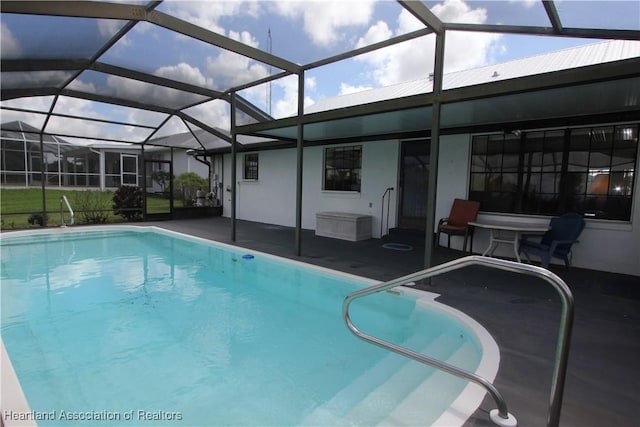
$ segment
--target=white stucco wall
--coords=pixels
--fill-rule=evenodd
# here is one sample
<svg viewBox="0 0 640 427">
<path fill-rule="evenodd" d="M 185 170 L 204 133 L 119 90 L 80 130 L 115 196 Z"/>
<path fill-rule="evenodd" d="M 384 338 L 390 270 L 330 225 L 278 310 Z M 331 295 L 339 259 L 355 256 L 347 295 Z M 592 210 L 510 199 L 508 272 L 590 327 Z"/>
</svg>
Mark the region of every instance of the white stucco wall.
<svg viewBox="0 0 640 427">
<path fill-rule="evenodd" d="M 381 219 L 386 222 L 386 202 L 384 218 L 381 217 L 381 197 L 387 187 L 394 187 L 390 203 L 389 228 L 395 227 L 397 222 L 397 192 L 400 146 L 399 141 L 363 142 L 362 182 L 361 193 L 322 191 L 323 147 L 309 147 L 304 150 L 303 199 L 302 228 L 315 230 L 316 212 L 331 211 L 351 212 L 371 215 L 373 219 L 373 237 L 380 237 Z M 237 160 L 238 185 L 237 218 L 247 220 L 289 226 L 295 226 L 296 149 L 261 151 L 259 157 L 259 180 L 255 182 L 242 181 L 243 156 L 239 154 Z M 574 246 L 573 266 L 640 276 L 640 211 L 636 200 L 632 220 L 628 222 L 589 220 L 580 238 L 580 243 Z M 436 208 L 436 220 L 448 216 L 453 198 L 467 198 L 470 155 L 470 135 L 453 135 L 441 137 Z M 548 224 L 549 217 L 521 215 L 486 214 L 481 212 L 479 218 L 526 221 Z M 478 229 L 474 238 L 474 251 L 479 254 L 487 247 L 489 235 L 487 230 Z M 230 184 L 230 155 L 225 155 L 224 188 Z M 513 257 L 512 247 L 500 244 L 495 254 L 499 256 Z M 230 193 L 224 191 L 224 216 L 230 216 Z M 453 236 L 452 247 L 461 250 L 462 238 Z M 640 174 L 636 175 L 635 189 L 640 188 Z M 446 246 L 446 236 L 441 236 L 442 244 Z"/>
<path fill-rule="evenodd" d="M 630 222 L 598 220 L 586 219 L 586 226 L 579 239 L 579 243 L 573 246 L 573 265 L 577 267 L 636 275 L 640 276 L 640 212 L 637 196 Z M 440 150 L 436 210 L 436 223 L 439 218 L 447 217 L 454 198 L 467 198 L 470 155 L 470 136 L 466 135 L 442 136 Z M 511 220 L 547 224 L 551 217 L 524 215 L 488 214 L 481 211 L 478 219 Z M 477 229 L 474 235 L 474 252 L 482 253 L 489 243 L 489 230 Z M 500 244 L 494 255 L 513 258 L 513 250 L 510 246 Z M 452 236 L 451 243 L 452 248 L 462 249 L 462 237 Z M 640 174 L 636 174 L 635 189 L 640 188 Z M 441 244 L 446 245 L 446 235 L 441 235 Z M 563 260 L 555 260 L 551 262 L 563 264 Z"/>
<path fill-rule="evenodd" d="M 395 141 L 363 142 L 361 189 L 360 193 L 348 192 L 323 191 L 323 147 L 309 147 L 304 149 L 303 172 L 302 226 L 306 229 L 316 229 L 316 212 L 335 211 L 372 215 L 372 235 L 380 238 L 381 228 L 381 198 L 387 187 L 394 187 L 389 204 L 389 229 L 396 226 L 396 197 L 399 144 Z M 291 149 L 263 151 L 259 153 L 259 179 L 255 181 L 246 181 L 242 179 L 243 167 L 243 152 L 237 155 L 237 192 L 236 217 L 240 219 L 295 227 L 296 173 L 296 149 Z M 226 155 L 224 173 L 224 216 L 230 216 L 231 194 L 225 189 L 231 182 L 231 155 Z M 387 204 L 385 200 L 383 232 L 386 232 Z"/>
</svg>

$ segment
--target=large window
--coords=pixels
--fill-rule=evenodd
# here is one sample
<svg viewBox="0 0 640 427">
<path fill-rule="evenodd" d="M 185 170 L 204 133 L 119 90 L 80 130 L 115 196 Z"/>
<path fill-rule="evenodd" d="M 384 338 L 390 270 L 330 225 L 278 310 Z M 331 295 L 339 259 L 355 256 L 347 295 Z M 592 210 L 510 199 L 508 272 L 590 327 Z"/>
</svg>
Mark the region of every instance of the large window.
<svg viewBox="0 0 640 427">
<path fill-rule="evenodd" d="M 258 165 L 259 165 L 258 161 L 259 157 L 258 158 L 258 153 L 253 153 L 249 154 L 244 154 L 244 169 L 243 180 L 258 180 Z"/>
<path fill-rule="evenodd" d="M 472 143 L 472 155 L 470 185 L 470 198 L 481 202 L 481 210 L 492 212 L 554 215 L 570 211 L 579 212 L 589 217 L 619 220 L 630 220 L 634 178 L 638 148 L 638 124 L 559 130 L 524 132 L 518 135 L 512 134 L 474 136 Z"/>
<path fill-rule="evenodd" d="M 325 148 L 324 179 L 324 190 L 337 191 L 350 191 L 359 192 L 361 187 L 361 176 L 362 150 L 361 146 L 348 146 L 350 147 Z"/>
</svg>

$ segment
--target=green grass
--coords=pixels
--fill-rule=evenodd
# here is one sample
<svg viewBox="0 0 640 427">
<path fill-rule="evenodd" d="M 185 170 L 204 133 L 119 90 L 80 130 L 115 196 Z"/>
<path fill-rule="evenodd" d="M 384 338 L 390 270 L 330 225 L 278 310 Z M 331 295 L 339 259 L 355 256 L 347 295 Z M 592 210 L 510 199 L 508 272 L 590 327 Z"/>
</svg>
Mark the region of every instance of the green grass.
<svg viewBox="0 0 640 427">
<path fill-rule="evenodd" d="M 60 209 L 60 199 L 62 195 L 66 196 L 75 213 L 76 223 L 80 224 L 89 222 L 84 219 L 83 212 L 100 211 L 106 218 L 106 223 L 123 222 L 124 218 L 112 213 L 112 203 L 113 191 L 103 191 L 89 190 L 91 194 L 87 197 L 87 190 L 72 190 L 46 189 L 45 193 L 47 222 L 48 226 L 61 226 Z M 35 188 L 27 189 L 0 189 L 0 213 L 2 229 L 15 229 L 41 227 L 37 224 L 29 224 L 28 219 L 33 213 L 42 213 L 42 190 Z M 158 213 L 169 212 L 170 200 L 161 198 L 149 197 L 147 201 L 147 213 Z M 64 206 L 64 219 L 67 224 L 70 220 L 68 209 Z M 174 201 L 174 206 L 181 206 L 180 201 Z"/>
</svg>

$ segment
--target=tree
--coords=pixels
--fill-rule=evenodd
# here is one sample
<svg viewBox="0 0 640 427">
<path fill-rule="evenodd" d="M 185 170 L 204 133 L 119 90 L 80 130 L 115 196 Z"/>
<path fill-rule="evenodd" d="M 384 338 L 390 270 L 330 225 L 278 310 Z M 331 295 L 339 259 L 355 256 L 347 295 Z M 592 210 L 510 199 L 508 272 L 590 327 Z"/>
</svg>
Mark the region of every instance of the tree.
<svg viewBox="0 0 640 427">
<path fill-rule="evenodd" d="M 166 187 L 173 178 L 173 176 L 168 172 L 160 170 L 161 171 L 155 171 L 151 173 L 151 178 L 160 185 L 163 195 L 168 196 L 168 191 L 169 191 Z"/>
</svg>

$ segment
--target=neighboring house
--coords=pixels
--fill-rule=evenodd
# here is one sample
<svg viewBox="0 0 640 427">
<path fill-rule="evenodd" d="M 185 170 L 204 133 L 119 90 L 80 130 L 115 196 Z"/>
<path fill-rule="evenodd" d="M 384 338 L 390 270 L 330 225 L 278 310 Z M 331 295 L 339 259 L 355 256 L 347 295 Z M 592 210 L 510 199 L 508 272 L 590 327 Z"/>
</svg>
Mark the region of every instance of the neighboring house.
<svg viewBox="0 0 640 427">
<path fill-rule="evenodd" d="M 43 176 L 47 187 L 72 188 L 87 188 L 105 190 L 116 188 L 123 184 L 141 186 L 143 182 L 142 176 L 143 172 L 142 152 L 139 145 L 118 143 L 94 143 L 83 145 L 69 142 L 60 137 L 44 134 L 41 148 L 39 130 L 25 123 L 16 121 L 2 124 L 0 159 L 0 184 L 4 187 L 41 187 Z M 209 174 L 207 166 L 199 162 L 183 150 L 170 150 L 163 147 L 150 146 L 145 149 L 145 156 L 147 160 L 173 161 L 173 172 L 175 176 L 185 172 L 194 172 L 204 177 Z M 147 188 L 159 191 L 158 184 L 148 179 Z M 151 161 L 151 168 L 155 167 L 155 163 Z"/>
<path fill-rule="evenodd" d="M 531 222 L 547 223 L 550 217 L 569 211 L 578 211 L 588 217 L 587 226 L 574 250 L 573 266 L 640 275 L 640 213 L 638 165 L 638 142 L 640 118 L 636 100 L 618 106 L 629 87 L 638 89 L 638 74 L 619 84 L 616 80 L 554 88 L 532 92 L 470 101 L 460 107 L 454 103 L 443 107 L 439 154 L 437 183 L 428 183 L 428 171 L 432 163 L 428 133 L 419 129 L 430 119 L 429 110 L 417 112 L 414 120 L 409 109 L 402 115 L 370 113 L 348 119 L 314 123 L 305 127 L 305 147 L 303 152 L 302 229 L 316 229 L 316 213 L 334 211 L 371 215 L 373 237 L 380 237 L 395 227 L 424 230 L 427 192 L 436 190 L 436 219 L 447 217 L 453 198 L 467 198 L 481 201 L 481 218 L 525 218 Z M 290 226 L 296 225 L 296 148 L 263 149 L 264 145 L 245 145 L 237 157 L 236 218 Z M 534 73 L 546 79 L 567 69 L 640 57 L 640 42 L 614 41 L 585 46 L 443 76 L 445 88 L 516 78 Z M 324 100 L 310 107 L 305 114 L 417 95 L 431 91 L 431 79 L 427 79 Z M 295 142 L 295 124 L 286 121 L 282 128 L 272 127 L 257 135 L 287 135 Z M 410 137 L 376 136 L 376 129 L 410 130 L 415 125 Z M 473 251 L 481 253 L 488 243 L 486 230 L 477 230 Z M 533 116 L 524 120 L 520 118 L 519 102 L 527 102 L 536 107 Z M 231 154 L 224 154 L 224 186 L 231 182 Z M 231 192 L 225 192 L 223 215 L 231 216 Z M 512 256 L 512 249 L 500 246 L 495 254 Z M 453 237 L 451 245 L 460 249 L 462 241 Z M 318 137 L 316 144 L 310 139 L 323 132 L 330 137 Z M 333 132 L 348 137 L 330 140 Z"/>
</svg>

